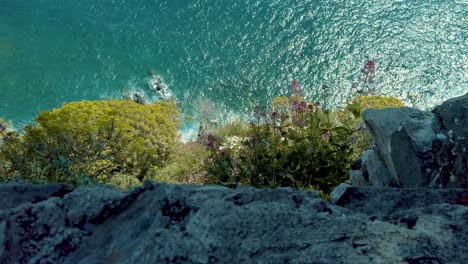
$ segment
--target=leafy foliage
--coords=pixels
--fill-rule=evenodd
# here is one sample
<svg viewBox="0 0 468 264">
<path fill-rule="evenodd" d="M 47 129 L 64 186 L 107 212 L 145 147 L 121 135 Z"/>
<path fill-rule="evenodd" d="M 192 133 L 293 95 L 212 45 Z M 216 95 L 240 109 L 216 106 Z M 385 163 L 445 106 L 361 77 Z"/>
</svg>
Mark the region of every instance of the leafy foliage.
<svg viewBox="0 0 468 264">
<path fill-rule="evenodd" d="M 212 152 L 208 171 L 211 182 L 228 184 L 237 183 L 242 183 L 260 187 L 290 186 L 296 188 L 319 188 L 325 192 L 329 192 L 334 186 L 347 179 L 347 169 L 351 159 L 352 147 L 349 140 L 352 131 L 345 127 L 333 127 L 331 113 L 298 98 L 292 97 L 287 108 L 284 104 L 272 106 L 277 111 L 263 112 L 256 107 L 255 113 L 256 121 L 250 124 L 251 134 L 246 138 L 232 137 L 226 142 L 213 143 Z"/>
<path fill-rule="evenodd" d="M 348 180 L 348 169 L 350 162 L 371 146 L 372 140 L 370 135 L 360 119 L 360 115 L 363 110 L 371 107 L 380 108 L 391 106 L 402 106 L 402 102 L 397 99 L 375 96 L 362 96 L 350 101 L 347 107 L 343 110 L 330 111 L 321 109 L 319 103 L 312 103 L 303 99 L 301 95 L 294 94 L 289 97 L 277 97 L 272 100 L 272 104 L 268 110 L 264 112 L 258 105 L 254 111 L 253 120 L 248 129 L 243 129 L 241 133 L 230 133 L 214 134 L 208 144 L 211 153 L 207 169 L 209 182 L 228 185 L 237 183 L 248 184 L 258 187 L 266 187 L 289 186 L 295 188 L 312 188 L 318 191 L 323 197 L 327 197 L 329 192 L 340 183 Z"/>
<path fill-rule="evenodd" d="M 225 125 L 214 125 L 210 114 L 213 107 L 208 107 L 200 127 L 206 134 L 201 143 L 182 143 L 176 141 L 179 114 L 173 102 L 161 101 L 147 105 L 137 104 L 130 100 L 86 101 L 64 104 L 61 108 L 42 113 L 35 119 L 36 125 L 25 126 L 23 135 L 18 134 L 4 121 L 0 119 L 0 174 L 3 180 L 19 177 L 31 182 L 63 182 L 80 185 L 98 182 L 111 184 L 120 188 L 126 188 L 139 184 L 143 178 L 176 183 L 215 183 L 229 185 L 237 183 L 249 184 L 258 187 L 290 186 L 294 188 L 313 188 L 324 198 L 334 187 L 348 178 L 348 167 L 351 161 L 372 145 L 372 140 L 360 117 L 363 110 L 369 108 L 399 107 L 403 105 L 398 99 L 379 96 L 361 96 L 349 101 L 345 109 L 332 111 L 321 109 L 320 104 L 304 100 L 297 85 L 291 96 L 274 98 L 270 107 L 265 111 L 259 106 L 255 107 L 250 123 L 238 119 Z"/>
<path fill-rule="evenodd" d="M 161 169 L 156 171 L 149 176 L 150 179 L 162 182 L 192 184 L 203 184 L 205 180 L 205 160 L 208 156 L 209 153 L 203 145 L 195 142 L 190 142 L 186 143 L 178 142 L 176 145 L 175 152 L 166 166 Z"/>
<path fill-rule="evenodd" d="M 238 119 L 227 123 L 227 124 L 221 126 L 213 129 L 212 134 L 213 134 L 220 138 L 220 139 L 225 141 L 234 136 L 243 137 L 248 136 L 250 132 L 250 129 L 248 125 L 242 119 Z"/>
<path fill-rule="evenodd" d="M 19 162 L 21 162 L 21 157 L 17 152 L 11 150 L 20 150 L 19 145 L 20 145 L 20 141 L 18 133 L 12 129 L 11 130 L 11 125 L 0 118 L 0 137 L 1 135 L 0 144 L 0 149 L 3 151 L 0 151 L 0 180 L 10 180 L 14 178 L 12 169 L 13 165 L 10 157 Z"/>
<path fill-rule="evenodd" d="M 3 172 L 7 175 L 18 175 L 29 181 L 41 181 L 64 182 L 76 184 L 85 184 L 89 182 L 107 182 L 115 175 L 123 174 L 141 181 L 151 169 L 162 166 L 172 153 L 177 134 L 178 114 L 174 103 L 160 101 L 147 105 L 141 105 L 129 100 L 111 100 L 107 101 L 84 101 L 65 104 L 60 108 L 49 112 L 42 112 L 35 120 L 38 125 L 29 125 L 24 128 L 24 135 L 15 137 L 12 143 L 2 145 L 2 158 L 9 164 L 8 169 Z"/>
</svg>

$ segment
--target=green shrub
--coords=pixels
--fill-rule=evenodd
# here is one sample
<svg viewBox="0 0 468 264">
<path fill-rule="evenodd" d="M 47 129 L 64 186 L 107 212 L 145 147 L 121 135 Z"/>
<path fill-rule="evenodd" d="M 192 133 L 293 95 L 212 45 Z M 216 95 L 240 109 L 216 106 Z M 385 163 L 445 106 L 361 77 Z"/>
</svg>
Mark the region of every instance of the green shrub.
<svg viewBox="0 0 468 264">
<path fill-rule="evenodd" d="M 327 193 L 334 187 L 348 178 L 347 172 L 353 150 L 349 139 L 353 130 L 339 126 L 333 127 L 331 113 L 320 109 L 316 106 L 295 97 L 282 112 L 270 111 L 266 113 L 256 108 L 256 121 L 250 125 L 251 134 L 247 137 L 232 137 L 225 141 L 221 141 L 213 143 L 207 171 L 209 181 L 213 183 L 228 184 L 239 183 L 248 184 L 258 187 L 266 187 L 289 186 L 295 188 L 315 188 Z"/>
<path fill-rule="evenodd" d="M 0 118 L 0 176 L 0 180 L 4 181 L 11 180 L 16 176 L 14 167 L 15 169 L 16 164 L 21 164 L 23 160 L 22 161 L 20 153 L 22 152 L 19 134 L 11 128 L 10 124 L 6 122 Z"/>
<path fill-rule="evenodd" d="M 238 137 L 243 137 L 248 136 L 249 132 L 250 134 L 250 129 L 248 125 L 241 119 L 237 119 L 217 128 L 213 129 L 211 132 L 211 134 L 221 139 L 222 140 L 226 141 L 231 137 L 237 136 Z"/>
<path fill-rule="evenodd" d="M 370 109 L 395 108 L 402 107 L 404 106 L 403 102 L 399 99 L 394 97 L 387 97 L 376 95 L 370 95 L 368 96 L 358 96 L 354 98 L 348 102 L 346 108 L 345 106 L 345 111 L 353 114 L 356 118 L 360 118 L 362 112 L 366 109 Z"/>
<path fill-rule="evenodd" d="M 241 133 L 214 133 L 208 145 L 211 153 L 207 166 L 208 182 L 229 185 L 239 183 L 252 185 L 258 187 L 266 187 L 289 186 L 295 188 L 311 188 L 316 190 L 322 197 L 326 198 L 332 189 L 348 179 L 348 171 L 350 162 L 372 146 L 372 137 L 363 124 L 360 115 L 363 110 L 369 108 L 400 107 L 404 105 L 398 99 L 379 96 L 360 96 L 350 101 L 345 109 L 332 111 L 322 110 L 318 103 L 310 104 L 299 95 L 295 94 L 290 97 L 277 97 L 272 100 L 272 104 L 269 110 L 263 112 L 260 107 L 256 107 L 253 122 L 246 129 L 246 124 L 236 124 L 236 127 L 244 127 Z M 235 131 L 240 129 L 219 128 L 219 131 Z"/>
<path fill-rule="evenodd" d="M 173 156 L 162 169 L 156 171 L 149 175 L 148 179 L 163 182 L 172 183 L 195 184 L 204 184 L 206 171 L 205 173 L 204 163 L 209 153 L 203 145 L 193 142 L 184 143 L 178 142 L 176 146 L 174 155 Z"/>
<path fill-rule="evenodd" d="M 65 104 L 60 108 L 49 112 L 43 112 L 35 119 L 36 125 L 29 125 L 24 128 L 24 136 L 15 138 L 14 144 L 2 144 L 2 156 L 10 165 L 9 175 L 16 174 L 28 181 L 38 181 L 65 182 L 75 184 L 85 184 L 89 182 L 108 182 L 113 176 L 122 174 L 133 177 L 139 181 L 143 179 L 149 171 L 163 166 L 173 151 L 177 134 L 178 114 L 174 103 L 159 101 L 152 104 L 142 105 L 129 100 L 110 100 L 106 101 L 84 101 Z"/>
</svg>

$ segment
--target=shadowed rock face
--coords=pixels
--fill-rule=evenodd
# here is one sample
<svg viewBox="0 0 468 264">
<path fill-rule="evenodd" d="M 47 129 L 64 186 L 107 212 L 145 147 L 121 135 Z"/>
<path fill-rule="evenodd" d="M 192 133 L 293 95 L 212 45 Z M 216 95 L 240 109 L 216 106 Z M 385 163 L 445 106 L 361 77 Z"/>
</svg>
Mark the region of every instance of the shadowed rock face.
<svg viewBox="0 0 468 264">
<path fill-rule="evenodd" d="M 405 107 L 376 110 L 370 109 L 363 112 L 362 116 L 376 143 L 377 152 L 373 153 L 378 155 L 380 162 L 376 161 L 376 156 L 367 153 L 359 160 L 354 162 L 354 167 L 350 174 L 352 185 L 361 186 L 369 185 L 378 187 L 395 186 L 406 188 L 468 188 L 468 93 L 466 95 L 446 101 L 431 113 Z M 373 179 L 365 176 L 371 173 L 375 173 Z M 387 180 L 390 174 L 392 180 Z"/>
<path fill-rule="evenodd" d="M 231 189 L 218 186 L 167 185 L 146 182 L 145 186 L 126 192 L 121 192 L 108 187 L 79 188 L 62 196 L 51 196 L 40 201 L 26 200 L 0 209 L 0 263 L 221 263 L 468 263 L 468 207 L 458 203 L 467 190 L 415 190 L 403 191 L 391 188 L 351 187 L 343 185 L 336 201 L 340 206 L 330 204 L 320 199 L 314 192 L 294 191 L 288 188 L 268 189 L 263 190 L 246 187 Z M 15 185 L 32 189 L 42 187 L 18 184 Z M 13 184 L 1 188 L 16 188 Z M 11 191 L 10 196 L 22 194 Z"/>
<path fill-rule="evenodd" d="M 439 174 L 438 180 L 442 186 L 453 187 L 459 187 L 468 188 L 468 93 L 464 96 L 451 99 L 445 102 L 441 105 L 435 108 L 434 113 L 440 125 L 439 130 L 439 136 L 434 142 L 433 148 Z"/>
<path fill-rule="evenodd" d="M 7 184 L 0 185 L 0 198 L 1 196 L 0 210 L 5 209 L 12 208 L 24 203 L 30 202 L 35 203 L 45 200 L 51 197 L 62 197 L 66 194 L 72 191 L 73 189 L 65 185 L 59 184 L 35 185 L 29 185 L 14 183 L 9 183 Z"/>
</svg>

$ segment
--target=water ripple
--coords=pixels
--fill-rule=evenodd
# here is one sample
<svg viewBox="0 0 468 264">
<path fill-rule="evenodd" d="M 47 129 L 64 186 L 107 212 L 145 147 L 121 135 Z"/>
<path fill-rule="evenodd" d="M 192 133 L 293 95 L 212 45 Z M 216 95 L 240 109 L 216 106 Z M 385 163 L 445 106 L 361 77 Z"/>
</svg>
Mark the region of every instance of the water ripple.
<svg viewBox="0 0 468 264">
<path fill-rule="evenodd" d="M 186 106 L 201 96 L 223 105 L 227 109 L 236 112 L 251 108 L 254 103 L 267 103 L 273 96 L 285 94 L 292 79 L 298 79 L 310 100 L 318 100 L 328 106 L 338 106 L 361 89 L 374 89 L 377 93 L 400 97 L 410 105 L 426 107 L 467 92 L 468 47 L 467 43 L 468 5 L 467 1 L 419 0 L 374 0 L 299 0 L 188 0 L 180 1 L 144 0 L 140 1 L 48 0 L 28 1 L 0 0 L 0 40 L 15 48 L 13 52 L 6 51 L 6 45 L 0 45 L 0 115 L 14 120 L 31 119 L 38 111 L 56 107 L 65 101 L 118 96 L 123 88 L 147 89 L 148 72 L 155 72 L 163 77 L 176 97 L 187 102 Z M 360 70 L 368 59 L 376 62 L 376 83 L 368 84 L 360 81 Z"/>
</svg>

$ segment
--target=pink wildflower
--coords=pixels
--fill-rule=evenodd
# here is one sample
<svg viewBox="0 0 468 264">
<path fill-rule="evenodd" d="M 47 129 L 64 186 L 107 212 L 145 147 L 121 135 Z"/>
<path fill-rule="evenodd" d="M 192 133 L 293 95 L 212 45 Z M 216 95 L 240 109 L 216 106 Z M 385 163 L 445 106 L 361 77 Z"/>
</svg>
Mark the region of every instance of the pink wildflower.
<svg viewBox="0 0 468 264">
<path fill-rule="evenodd" d="M 291 92 L 291 94 L 296 94 L 296 93 L 300 92 L 301 88 L 299 85 L 297 80 L 293 80 L 291 84 L 290 90 Z"/>
</svg>

